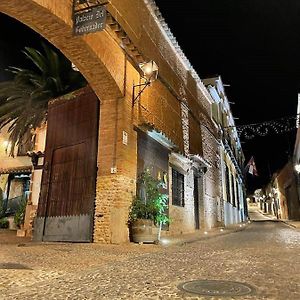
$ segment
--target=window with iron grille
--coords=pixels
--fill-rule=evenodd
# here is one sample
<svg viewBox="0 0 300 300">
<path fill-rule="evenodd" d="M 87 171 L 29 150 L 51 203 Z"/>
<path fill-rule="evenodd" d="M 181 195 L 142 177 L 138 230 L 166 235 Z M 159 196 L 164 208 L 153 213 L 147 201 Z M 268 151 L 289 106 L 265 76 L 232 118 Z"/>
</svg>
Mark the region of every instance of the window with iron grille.
<svg viewBox="0 0 300 300">
<path fill-rule="evenodd" d="M 184 175 L 174 169 L 172 169 L 172 204 L 174 205 L 183 207 L 184 205 Z"/>
</svg>

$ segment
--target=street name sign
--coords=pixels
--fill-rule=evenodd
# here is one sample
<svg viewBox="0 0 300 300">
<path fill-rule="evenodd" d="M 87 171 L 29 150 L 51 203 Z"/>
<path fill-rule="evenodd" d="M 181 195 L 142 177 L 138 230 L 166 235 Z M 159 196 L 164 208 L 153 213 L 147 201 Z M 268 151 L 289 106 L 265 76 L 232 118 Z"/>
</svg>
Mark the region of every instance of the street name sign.
<svg viewBox="0 0 300 300">
<path fill-rule="evenodd" d="M 95 32 L 104 30 L 105 29 L 106 21 L 106 8 L 103 6 L 98 6 L 90 9 L 79 12 L 74 13 L 73 22 L 73 34 L 76 35 L 81 35 Z"/>
</svg>

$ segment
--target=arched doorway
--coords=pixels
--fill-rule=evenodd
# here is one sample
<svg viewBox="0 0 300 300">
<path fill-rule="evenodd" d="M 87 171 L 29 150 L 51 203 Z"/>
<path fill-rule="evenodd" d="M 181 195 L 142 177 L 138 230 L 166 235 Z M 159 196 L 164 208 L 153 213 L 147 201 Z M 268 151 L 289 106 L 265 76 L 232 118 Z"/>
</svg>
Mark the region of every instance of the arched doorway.
<svg viewBox="0 0 300 300">
<path fill-rule="evenodd" d="M 35 235 L 38 240 L 50 240 L 57 241 L 61 240 L 74 241 L 91 241 L 94 222 L 93 216 L 95 204 L 94 202 L 96 190 L 97 164 L 99 164 L 98 148 L 99 107 L 98 100 L 94 93 L 104 102 L 109 99 L 110 103 L 120 95 L 120 91 L 114 80 L 99 57 L 90 47 L 83 38 L 73 37 L 71 28 L 51 12 L 44 9 L 33 1 L 26 1 L 21 7 L 9 1 L 0 4 L 0 11 L 10 16 L 33 29 L 46 39 L 69 58 L 79 69 L 88 81 L 94 92 L 89 91 L 90 109 L 83 110 L 82 106 L 87 107 L 87 102 L 82 95 L 75 100 L 59 105 L 54 105 L 49 110 L 49 115 L 63 114 L 68 115 L 70 110 L 75 107 L 82 118 L 89 114 L 88 126 L 82 129 L 77 128 L 78 123 L 76 119 L 69 118 L 69 122 L 73 122 L 73 129 L 64 123 L 67 119 L 62 117 L 63 122 L 54 121 L 50 131 L 55 131 L 55 126 L 66 137 L 63 143 L 57 141 L 57 136 L 48 143 L 45 159 L 46 167 L 44 171 L 40 205 L 35 230 Z M 81 177 L 78 174 L 78 167 L 86 158 L 93 156 L 93 162 L 86 160 L 92 164 L 87 168 L 92 174 L 89 180 L 79 183 Z M 71 189 L 81 195 L 75 204 L 70 202 L 70 197 L 62 197 L 63 193 L 69 190 L 71 185 L 77 187 Z M 64 180 L 64 189 L 57 192 L 57 174 L 65 174 L 60 177 L 60 188 Z M 86 144 L 82 143 L 86 132 L 93 132 Z M 66 217 L 73 213 L 77 216 L 70 224 Z M 70 132 L 75 131 L 80 132 L 75 139 Z M 89 200 L 83 201 L 83 194 L 88 194 Z M 58 204 L 56 200 L 60 197 L 62 201 Z M 89 151 L 92 147 L 96 151 Z M 89 212 L 82 212 L 83 208 Z M 71 168 L 74 172 L 70 173 Z"/>
</svg>

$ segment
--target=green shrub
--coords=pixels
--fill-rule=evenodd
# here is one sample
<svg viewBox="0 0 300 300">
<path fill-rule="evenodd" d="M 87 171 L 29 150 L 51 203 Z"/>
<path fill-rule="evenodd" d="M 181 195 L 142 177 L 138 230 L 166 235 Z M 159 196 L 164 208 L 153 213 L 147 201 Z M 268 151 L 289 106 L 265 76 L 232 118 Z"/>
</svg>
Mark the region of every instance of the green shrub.
<svg viewBox="0 0 300 300">
<path fill-rule="evenodd" d="M 14 222 L 17 227 L 20 228 L 21 225 L 24 224 L 25 214 L 26 209 L 27 201 L 26 197 L 22 197 L 20 204 L 14 216 Z"/>
<path fill-rule="evenodd" d="M 0 228 L 9 228 L 9 222 L 7 218 L 1 218 L 0 221 Z"/>
<path fill-rule="evenodd" d="M 4 205 L 3 192 L 1 188 L 0 189 L 0 220 L 4 215 Z"/>
<path fill-rule="evenodd" d="M 148 169 L 139 176 L 138 181 L 138 194 L 140 195 L 134 197 L 132 204 L 130 208 L 129 217 L 129 223 L 138 219 L 149 219 L 153 221 L 156 225 L 166 224 L 170 222 L 169 218 L 166 213 L 168 206 L 168 196 L 160 192 L 162 186 L 162 182 L 154 178 Z"/>
</svg>

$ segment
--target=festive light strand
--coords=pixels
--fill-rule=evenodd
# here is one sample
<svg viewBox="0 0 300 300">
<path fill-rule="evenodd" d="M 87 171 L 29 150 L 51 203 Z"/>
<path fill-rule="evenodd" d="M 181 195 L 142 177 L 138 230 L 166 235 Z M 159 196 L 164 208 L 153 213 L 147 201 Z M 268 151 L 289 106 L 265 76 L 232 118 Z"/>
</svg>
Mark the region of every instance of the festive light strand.
<svg viewBox="0 0 300 300">
<path fill-rule="evenodd" d="M 294 130 L 299 127 L 299 113 L 295 116 L 283 117 L 278 119 L 256 123 L 241 125 L 227 127 L 224 129 L 230 129 L 235 127 L 240 138 L 243 139 L 252 139 L 258 136 L 266 136 L 270 134 L 280 134 Z"/>
</svg>

